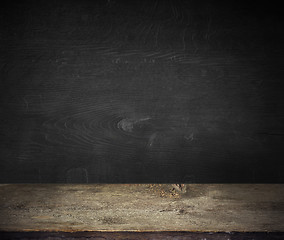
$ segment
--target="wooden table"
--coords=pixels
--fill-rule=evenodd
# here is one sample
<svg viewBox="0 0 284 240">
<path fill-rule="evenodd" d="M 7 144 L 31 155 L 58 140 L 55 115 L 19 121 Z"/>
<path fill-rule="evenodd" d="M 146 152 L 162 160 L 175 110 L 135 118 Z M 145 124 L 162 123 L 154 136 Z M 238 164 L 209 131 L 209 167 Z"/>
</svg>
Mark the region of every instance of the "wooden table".
<svg viewBox="0 0 284 240">
<path fill-rule="evenodd" d="M 54 232 L 58 231 L 69 232 L 96 231 L 116 231 L 153 232 L 165 231 L 216 232 L 284 232 L 284 185 L 271 184 L 188 184 L 186 193 L 182 194 L 175 192 L 170 184 L 97 184 L 81 185 L 35 184 L 8 184 L 0 186 L 0 231 L 49 231 Z"/>
</svg>

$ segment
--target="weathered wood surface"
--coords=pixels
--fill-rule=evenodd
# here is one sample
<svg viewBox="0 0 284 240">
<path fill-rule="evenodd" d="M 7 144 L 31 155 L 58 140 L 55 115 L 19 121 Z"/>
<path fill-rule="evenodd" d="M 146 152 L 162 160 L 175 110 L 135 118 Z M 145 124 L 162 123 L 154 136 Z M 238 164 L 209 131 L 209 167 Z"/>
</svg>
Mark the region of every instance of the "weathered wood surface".
<svg viewBox="0 0 284 240">
<path fill-rule="evenodd" d="M 0 231 L 29 231 L 58 231 L 69 232 L 92 231 L 144 231 L 186 231 L 217 232 L 284 232 L 284 185 L 263 184 L 255 184 L 241 185 L 229 184 L 223 185 L 191 184 L 187 186 L 188 191 L 184 194 L 175 193 L 170 185 L 133 184 L 117 185 L 92 184 L 88 185 L 49 185 L 43 184 L 17 185 L 12 184 L 8 185 L 0 185 Z"/>
<path fill-rule="evenodd" d="M 0 66 L 1 71 L 0 136 L 1 165 L 0 172 L 0 183 L 22 182 L 33 183 L 151 182 L 284 182 L 283 168 L 283 107 L 281 82 L 283 76 L 282 27 L 275 14 L 266 9 L 266 16 L 258 16 L 259 6 L 243 8 L 236 4 L 217 5 L 190 3 L 183 1 L 74 1 L 68 2 L 48 1 L 13 2 L 1 9 L 1 43 Z M 251 11 L 244 15 L 247 8 Z"/>
</svg>

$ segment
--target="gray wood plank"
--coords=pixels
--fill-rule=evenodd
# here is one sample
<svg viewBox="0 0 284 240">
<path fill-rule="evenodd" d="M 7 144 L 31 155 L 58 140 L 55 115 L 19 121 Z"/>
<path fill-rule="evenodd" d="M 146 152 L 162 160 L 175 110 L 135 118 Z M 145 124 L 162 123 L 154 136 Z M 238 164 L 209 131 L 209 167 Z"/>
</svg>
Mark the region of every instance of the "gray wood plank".
<svg viewBox="0 0 284 240">
<path fill-rule="evenodd" d="M 229 232 L 284 232 L 284 190 L 283 185 L 271 184 L 188 184 L 186 193 L 182 194 L 174 191 L 170 184 L 97 184 L 83 185 L 35 184 L 9 184 L 0 186 L 0 231 L 28 231 L 71 232 L 94 231 L 154 231 Z"/>
<path fill-rule="evenodd" d="M 264 10 L 259 6 L 252 8 L 246 4 L 245 8 L 237 4 L 216 4 L 179 1 L 127 1 L 74 1 L 67 3 L 52 1 L 30 1 L 26 3 L 14 1 L 1 9 L 0 106 L 0 148 L 1 154 L 0 183 L 143 183 L 160 182 L 167 183 L 181 182 L 194 183 L 284 183 L 283 146 L 283 104 L 281 83 L 283 74 L 282 30 L 277 12 L 265 8 L 265 17 L 257 14 Z"/>
</svg>

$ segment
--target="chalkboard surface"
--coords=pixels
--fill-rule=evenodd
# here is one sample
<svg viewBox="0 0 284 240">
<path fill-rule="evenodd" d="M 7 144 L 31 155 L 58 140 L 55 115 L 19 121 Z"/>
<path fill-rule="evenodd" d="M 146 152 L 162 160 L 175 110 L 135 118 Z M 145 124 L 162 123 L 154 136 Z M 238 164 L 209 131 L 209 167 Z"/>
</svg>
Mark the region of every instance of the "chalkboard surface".
<svg viewBox="0 0 284 240">
<path fill-rule="evenodd" d="M 283 145 L 283 90 L 281 83 L 283 76 L 283 31 L 277 6 L 249 6 L 236 1 L 213 3 L 209 1 L 117 1 L 113 0 L 95 1 L 13 1 L 1 8 L 0 100 L 0 183 L 86 183 L 101 182 L 105 183 L 164 182 L 209 183 L 228 182 L 284 182 Z"/>
</svg>

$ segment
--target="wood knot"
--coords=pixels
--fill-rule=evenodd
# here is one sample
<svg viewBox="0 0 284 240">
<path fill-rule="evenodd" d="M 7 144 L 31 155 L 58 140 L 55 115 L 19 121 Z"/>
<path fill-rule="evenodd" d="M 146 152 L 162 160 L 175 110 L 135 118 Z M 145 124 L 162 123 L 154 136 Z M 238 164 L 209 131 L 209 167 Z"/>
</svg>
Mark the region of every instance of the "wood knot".
<svg viewBox="0 0 284 240">
<path fill-rule="evenodd" d="M 141 126 L 143 125 L 143 121 L 144 122 L 151 119 L 150 117 L 147 117 L 145 118 L 134 119 L 130 118 L 125 118 L 121 120 L 117 123 L 117 127 L 122 130 L 126 132 L 132 133 L 133 132 L 135 128 L 141 128 Z"/>
</svg>

